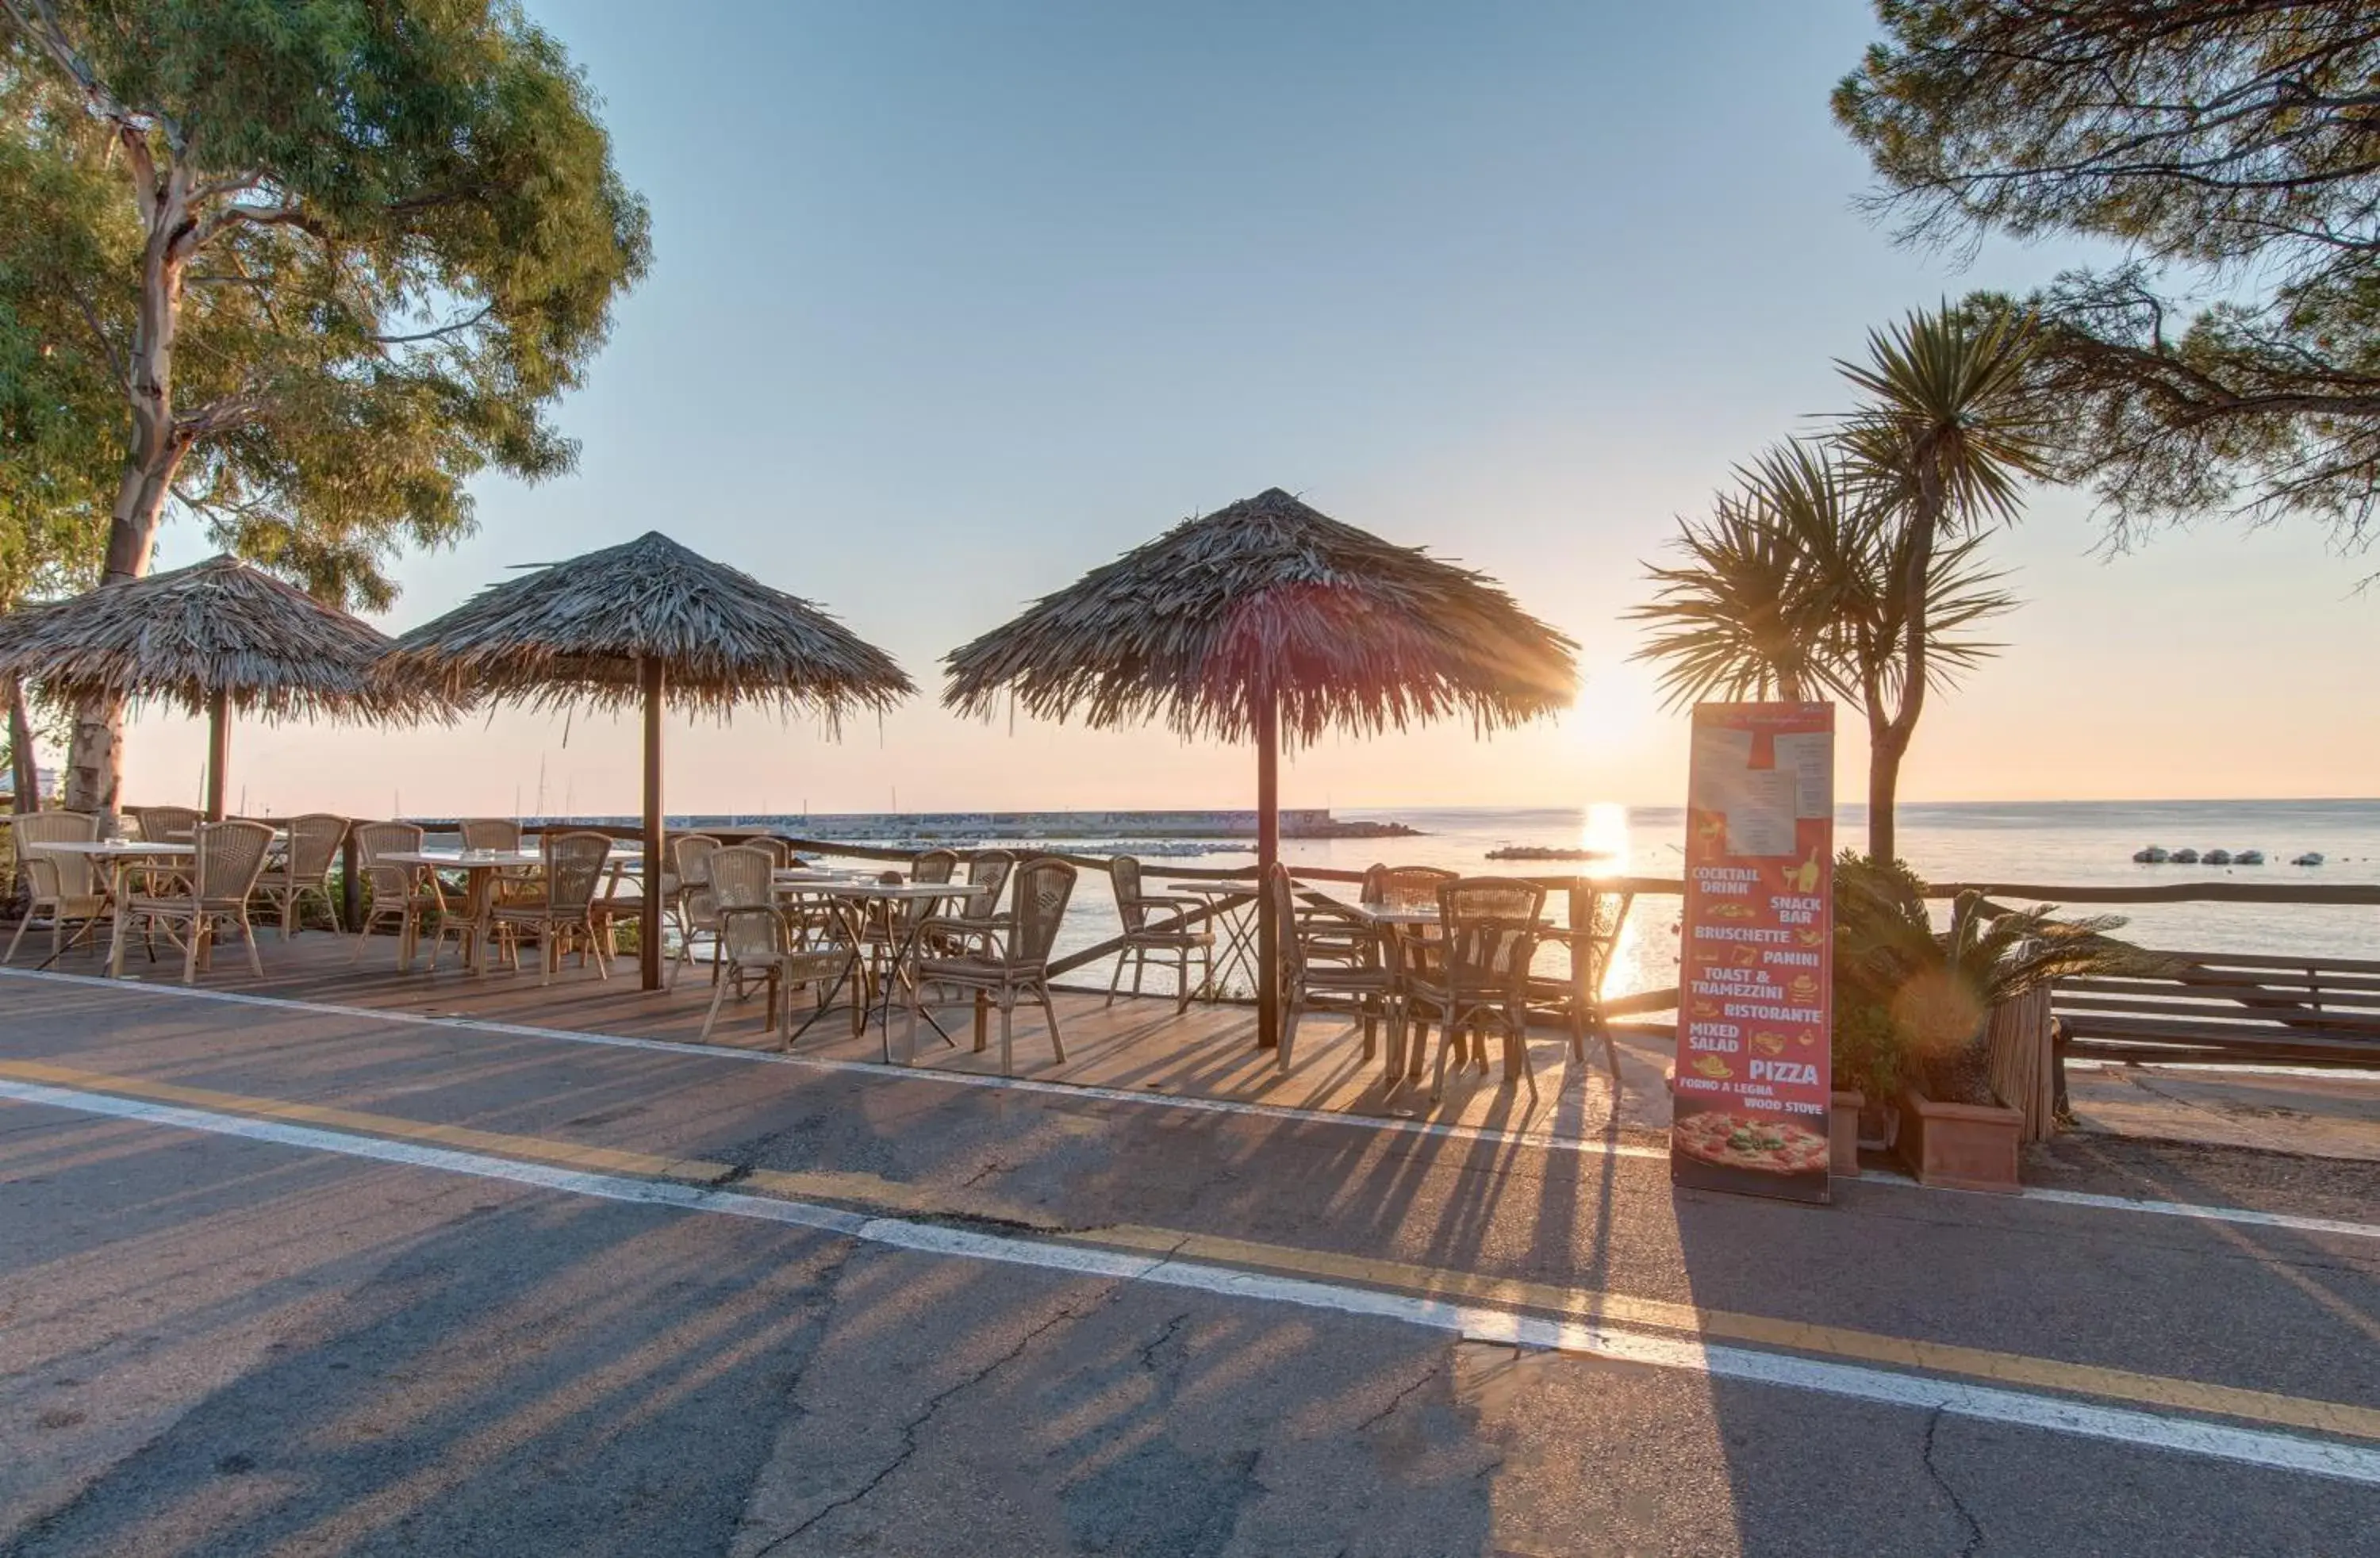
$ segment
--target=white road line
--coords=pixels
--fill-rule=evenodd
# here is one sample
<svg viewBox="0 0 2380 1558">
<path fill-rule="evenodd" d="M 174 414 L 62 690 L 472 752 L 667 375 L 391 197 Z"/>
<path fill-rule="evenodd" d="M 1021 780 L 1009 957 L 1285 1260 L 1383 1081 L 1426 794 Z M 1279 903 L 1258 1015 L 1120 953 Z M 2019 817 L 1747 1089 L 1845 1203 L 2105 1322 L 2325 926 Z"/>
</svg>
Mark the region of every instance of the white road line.
<svg viewBox="0 0 2380 1558">
<path fill-rule="evenodd" d="M 769 1065 L 960 1087 L 1026 1092 L 1073 1100 L 1088 1099 L 1133 1106 L 1249 1117 L 1642 1161 L 1665 1161 L 1670 1154 L 1664 1147 L 1218 1099 L 1166 1094 L 771 1052 L 313 1002 L 172 985 L 152 985 L 43 970 L 0 968 L 0 976 L 67 983 L 127 996 L 189 999 L 425 1028 L 465 1030 L 735 1063 Z M 2045 1187 L 2026 1187 L 2016 1196 L 1994 1195 L 1990 1199 L 2198 1220 L 2362 1239 L 2380 1239 L 2380 1224 L 2227 1206 L 2139 1199 Z M 1900 1174 L 1869 1171 L 1860 1183 L 1934 1194 L 1977 1194 L 1925 1186 Z"/>
<path fill-rule="evenodd" d="M 2380 1449 L 2199 1418 L 2104 1406 L 2070 1398 L 1514 1313 L 1215 1265 L 1043 1242 L 685 1185 L 579 1172 L 443 1148 L 1 1079 L 0 1099 L 533 1187 L 570 1195 L 777 1223 L 923 1254 L 988 1261 L 1391 1321 L 1488 1342 L 1546 1348 L 2010 1425 L 2380 1487 Z"/>
</svg>

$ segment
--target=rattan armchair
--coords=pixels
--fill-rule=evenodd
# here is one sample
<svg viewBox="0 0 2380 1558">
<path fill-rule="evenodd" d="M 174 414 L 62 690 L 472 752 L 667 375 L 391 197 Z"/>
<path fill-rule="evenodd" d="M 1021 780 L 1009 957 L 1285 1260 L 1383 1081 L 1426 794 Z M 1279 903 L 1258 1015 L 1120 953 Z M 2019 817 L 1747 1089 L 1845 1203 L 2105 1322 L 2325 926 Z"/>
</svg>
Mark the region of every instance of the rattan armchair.
<svg viewBox="0 0 2380 1558">
<path fill-rule="evenodd" d="M 710 895 L 707 865 L 710 856 L 721 847 L 721 840 L 709 834 L 690 834 L 672 836 L 666 845 L 675 882 L 664 901 L 664 911 L 674 924 L 678 938 L 677 951 L 672 961 L 668 984 L 674 990 L 681 967 L 692 961 L 697 933 L 710 935 L 715 940 L 717 930 L 716 906 Z"/>
<path fill-rule="evenodd" d="M 162 806 L 127 806 L 123 812 L 138 825 L 141 841 L 152 843 L 195 843 L 196 831 L 201 820 L 200 812 L 190 807 Z"/>
<path fill-rule="evenodd" d="M 731 987 L 741 995 L 747 979 L 765 982 L 769 1004 L 762 1027 L 782 1031 L 790 1049 L 794 1036 L 791 1021 L 794 991 L 813 986 L 820 1010 L 853 968 L 856 951 L 846 942 L 835 942 L 822 921 L 788 915 L 773 902 L 773 874 L 781 857 L 759 844 L 722 848 L 710 857 L 711 881 L 716 895 L 721 972 L 700 1034 L 708 1040 Z M 862 1031 L 865 1009 L 856 1001 L 852 1005 L 854 1037 Z"/>
<path fill-rule="evenodd" d="M 1376 941 L 1368 959 L 1357 963 L 1343 957 L 1341 921 L 1327 914 L 1301 913 L 1289 869 L 1277 862 L 1267 870 L 1262 886 L 1283 933 L 1280 938 L 1280 984 L 1283 1011 L 1276 1064 L 1283 1074 L 1292 1068 L 1295 1038 L 1302 1016 L 1322 1000 L 1352 999 L 1352 1009 L 1360 1019 L 1366 1060 L 1378 1054 L 1378 1025 L 1385 1019 L 1390 1030 L 1389 1084 L 1392 1089 L 1403 1073 L 1403 1005 L 1391 970 L 1378 953 Z"/>
<path fill-rule="evenodd" d="M 433 927 L 432 968 L 448 926 L 447 902 L 433 872 L 424 866 L 386 862 L 382 856 L 420 851 L 425 830 L 412 823 L 389 821 L 360 823 L 354 828 L 360 877 L 368 897 L 350 962 L 358 962 L 377 925 L 393 919 L 398 923 L 398 967 L 410 971 L 423 920 L 429 919 Z"/>
<path fill-rule="evenodd" d="M 184 950 L 184 983 L 193 983 L 198 971 L 208 965 L 218 926 L 238 926 L 253 975 L 263 977 L 249 907 L 273 841 L 273 827 L 254 822 L 201 822 L 196 833 L 196 853 L 180 891 L 133 895 L 126 912 L 146 931 L 161 929 Z"/>
<path fill-rule="evenodd" d="M 1439 1024 L 1441 1037 L 1431 1098 L 1442 1099 L 1449 1053 L 1462 1033 L 1496 1026 L 1504 1033 L 1507 1085 L 1518 1075 L 1536 1087 L 1527 1045 L 1529 969 L 1540 936 L 1545 889 L 1524 880 L 1481 877 L 1445 882 L 1439 889 L 1440 943 L 1435 966 L 1409 971 L 1402 981 L 1416 1044 L 1426 1044 L 1429 1021 Z"/>
<path fill-rule="evenodd" d="M 520 935 L 534 931 L 540 946 L 541 984 L 550 984 L 572 936 L 580 939 L 582 968 L 590 957 L 600 979 L 608 979 L 603 943 L 596 921 L 595 906 L 613 841 L 607 835 L 588 830 L 542 836 L 542 890 L 536 902 L 494 905 L 490 915 L 498 945 L 516 969 Z"/>
<path fill-rule="evenodd" d="M 260 893 L 278 913 L 282 938 L 286 943 L 301 926 L 304 903 L 310 897 L 318 902 L 334 931 L 338 929 L 338 908 L 330 893 L 329 874 L 350 828 L 348 819 L 328 814 L 305 814 L 290 819 L 287 824 L 287 843 L 277 864 L 273 865 L 260 883 Z"/>
<path fill-rule="evenodd" d="M 151 843 L 195 844 L 196 830 L 203 819 L 200 810 L 187 807 L 166 805 L 123 808 L 123 814 L 138 831 L 140 840 Z M 128 873 L 132 892 L 171 895 L 188 892 L 187 867 L 178 863 L 150 861 L 134 865 Z"/>
<path fill-rule="evenodd" d="M 46 916 L 49 924 L 52 959 L 90 940 L 109 909 L 108 895 L 92 859 L 79 854 L 54 855 L 42 848 L 44 844 L 90 843 L 97 838 L 98 819 L 81 812 L 45 811 L 17 816 L 13 824 L 16 853 L 30 887 L 30 899 L 0 963 L 11 962 L 35 919 Z M 65 931 L 68 921 L 77 923 L 70 940 Z"/>
<path fill-rule="evenodd" d="M 1078 874 L 1073 864 L 1048 855 L 1026 861 L 1014 872 L 1011 911 L 998 931 L 969 926 L 962 917 L 929 917 L 918 928 L 921 939 L 958 938 L 971 943 L 965 951 L 918 958 L 910 990 L 904 1064 L 914 1064 L 918 1017 L 929 1004 L 928 990 L 953 992 L 970 1003 L 988 998 L 1000 1011 L 1001 1074 L 1013 1076 L 1013 1015 L 1018 999 L 1029 996 L 1043 1008 L 1056 1061 L 1066 1060 L 1049 983 L 1048 961 Z M 982 1052 L 987 1041 L 978 1023 L 976 1049 Z"/>
<path fill-rule="evenodd" d="M 1213 983 L 1215 933 L 1190 923 L 1188 915 L 1206 907 L 1196 899 L 1148 894 L 1143 889 L 1140 860 L 1126 854 L 1110 859 L 1110 875 L 1123 933 L 1106 1002 L 1111 1006 L 1117 996 L 1127 960 L 1134 966 L 1134 995 L 1140 996 L 1149 953 L 1172 955 L 1177 979 L 1177 1016 L 1185 1011 L 1192 993 L 1187 968 L 1195 952 L 1201 960 L 1205 982 Z"/>
<path fill-rule="evenodd" d="M 1527 984 L 1531 1007 L 1561 1017 L 1571 1029 L 1572 1059 L 1584 1065 L 1586 1036 L 1590 1029 L 1602 1041 L 1615 1089 L 1621 1082 L 1615 1042 L 1602 1010 L 1602 990 L 1633 903 L 1633 894 L 1581 879 L 1568 890 L 1568 928 L 1548 930 L 1540 940 L 1566 945 L 1570 967 L 1564 975 L 1532 976 Z"/>
</svg>

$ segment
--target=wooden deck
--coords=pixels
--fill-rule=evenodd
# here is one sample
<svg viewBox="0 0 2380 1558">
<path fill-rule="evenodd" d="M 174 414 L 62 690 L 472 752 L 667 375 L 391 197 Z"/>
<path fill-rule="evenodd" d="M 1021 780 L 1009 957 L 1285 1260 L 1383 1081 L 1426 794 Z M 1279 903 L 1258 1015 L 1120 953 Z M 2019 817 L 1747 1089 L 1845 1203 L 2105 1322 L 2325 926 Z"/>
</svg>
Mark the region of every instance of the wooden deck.
<svg viewBox="0 0 2380 1558">
<path fill-rule="evenodd" d="M 1500 1062 L 1488 1071 L 1451 1069 L 1444 1102 L 1431 1105 L 1426 1078 L 1390 1093 L 1383 1085 L 1384 1057 L 1366 1062 L 1356 1023 L 1342 1015 L 1309 1015 L 1301 1026 L 1288 1076 L 1256 1044 L 1253 1007 L 1196 1003 L 1178 1016 L 1172 1000 L 1061 991 L 1056 1004 L 1068 1060 L 1057 1063 L 1038 1008 L 1020 1008 L 1014 1020 L 1015 1075 L 1038 1081 L 1346 1114 L 1536 1132 L 1574 1138 L 1667 1131 L 1670 1112 L 1662 1076 L 1669 1047 L 1623 1033 L 1618 1046 L 1621 1081 L 1617 1102 L 1601 1044 L 1590 1039 L 1585 1064 L 1572 1060 L 1566 1029 L 1536 1029 L 1529 1047 L 1537 1088 L 1502 1086 Z M 711 989 L 703 968 L 686 969 L 675 991 L 640 992 L 633 961 L 616 967 L 607 980 L 572 965 L 546 987 L 532 970 L 470 975 L 454 968 L 451 954 L 436 972 L 396 970 L 395 938 L 374 936 L 353 964 L 354 940 L 314 930 L 285 944 L 270 930 L 260 938 L 265 978 L 255 980 L 237 944 L 219 949 L 200 987 L 318 1004 L 697 1044 Z M 997 1075 L 997 1012 L 986 1053 L 972 1049 L 970 1012 L 956 1006 L 937 1013 L 954 1046 L 920 1024 L 916 1064 L 923 1068 Z M 795 1053 L 821 1060 L 880 1063 L 887 1035 L 875 1020 L 856 1039 L 847 1009 L 825 1015 L 800 1038 Z M 779 1049 L 777 1035 L 762 1031 L 762 1001 L 757 996 L 723 1008 L 711 1045 Z M 128 951 L 127 977 L 144 982 L 178 983 L 178 958 L 149 964 L 137 945 Z M 103 954 L 72 953 L 55 967 L 62 973 L 103 973 Z M 890 1032 L 892 1053 L 902 1053 L 906 1015 L 896 1004 Z"/>
</svg>

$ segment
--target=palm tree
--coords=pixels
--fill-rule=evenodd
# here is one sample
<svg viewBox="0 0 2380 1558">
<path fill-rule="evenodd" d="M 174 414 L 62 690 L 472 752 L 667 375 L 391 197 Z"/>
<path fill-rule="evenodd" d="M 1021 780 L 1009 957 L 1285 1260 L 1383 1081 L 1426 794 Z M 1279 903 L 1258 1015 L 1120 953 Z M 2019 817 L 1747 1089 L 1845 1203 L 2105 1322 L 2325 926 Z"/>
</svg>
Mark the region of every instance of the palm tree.
<svg viewBox="0 0 2380 1558">
<path fill-rule="evenodd" d="M 1664 662 L 1660 684 L 1671 708 L 1708 699 L 1842 697 L 1862 710 L 1870 730 L 1870 795 L 1894 787 L 1901 750 L 1888 740 L 1889 721 L 1906 705 L 1907 622 L 1901 589 L 1913 542 L 1905 510 L 1878 502 L 1863 469 L 1835 444 L 1791 441 L 1738 470 L 1738 489 L 1719 496 L 1709 517 L 1681 522 L 1679 566 L 1647 569 L 1659 589 L 1654 600 L 1629 615 L 1656 626 L 1634 658 Z M 2000 646 L 1971 635 L 1974 626 L 2016 605 L 1978 555 L 1985 536 L 1977 532 L 1932 548 L 1925 580 L 1922 674 L 1933 688 L 1943 689 Z M 1879 761 L 1897 771 L 1876 774 Z"/>
<path fill-rule="evenodd" d="M 2018 517 L 2022 480 L 2046 475 L 2048 461 L 2041 408 L 2026 389 L 2023 371 L 2034 349 L 2035 321 L 2028 312 L 1955 310 L 1948 307 L 1913 312 L 1890 330 L 1871 332 L 1867 361 L 1837 364 L 1867 402 L 1847 420 L 1840 438 L 1868 507 L 1889 517 L 1900 637 L 1897 676 L 1876 687 L 1870 709 L 1869 853 L 1888 860 L 1896 856 L 1895 807 L 1899 772 L 1936 676 L 1931 621 L 1938 585 L 1937 553 Z M 1874 710 L 1887 698 L 1890 712 L 1879 721 Z"/>
<path fill-rule="evenodd" d="M 1647 566 L 1658 590 L 1655 599 L 1628 615 L 1657 625 L 1633 658 L 1665 663 L 1659 684 L 1672 709 L 1712 699 L 1803 700 L 1830 687 L 1840 595 L 1850 575 L 1831 566 L 1840 528 L 1852 521 L 1840 462 L 1799 442 L 1790 442 L 1737 470 L 1737 489 L 1718 494 L 1710 517 L 1682 522 L 1674 545 L 1685 559 L 1676 566 Z"/>
</svg>

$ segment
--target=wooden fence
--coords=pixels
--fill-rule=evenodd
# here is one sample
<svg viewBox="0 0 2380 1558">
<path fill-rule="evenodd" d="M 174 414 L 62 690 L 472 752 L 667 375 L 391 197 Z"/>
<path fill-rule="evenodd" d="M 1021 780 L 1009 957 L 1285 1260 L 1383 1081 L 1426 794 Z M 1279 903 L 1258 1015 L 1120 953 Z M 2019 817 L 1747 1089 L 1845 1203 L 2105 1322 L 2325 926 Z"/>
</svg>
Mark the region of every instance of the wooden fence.
<svg viewBox="0 0 2380 1558">
<path fill-rule="evenodd" d="M 2052 992 L 2051 1008 L 2068 1038 L 2068 1053 L 2104 1058 L 2218 1064 L 2269 1064 L 2380 1066 L 2380 960 L 2191 952 L 2169 954 L 2180 965 L 2169 978 L 2066 980 Z M 1928 895 L 1944 901 L 1972 888 L 1998 906 L 2222 903 L 2380 907 L 2380 886 L 2178 881 L 2129 886 L 1992 882 L 1933 883 Z M 1188 917 L 1227 931 L 1254 909 L 1257 868 L 1183 866 L 1144 859 L 1142 875 L 1152 882 L 1229 889 Z M 803 837 L 755 828 L 704 828 L 728 843 L 766 835 L 782 839 L 801 853 L 899 864 L 918 850 Z M 1640 1019 L 1675 1011 L 1679 992 L 1674 985 L 1608 995 L 1603 1006 L 1608 1017 Z M 1660 915 L 1659 900 L 1679 898 L 1683 883 L 1675 877 L 1594 878 L 1597 887 L 1633 894 L 1641 915 Z M 1292 863 L 1300 888 L 1318 896 L 1344 896 L 1362 879 L 1359 872 Z M 1119 936 L 1068 954 L 1051 965 L 1056 975 L 1077 971 L 1113 955 L 1122 943 Z M 1106 873 L 1107 858 L 1056 852 L 1086 873 Z M 1576 876 L 1529 876 L 1553 893 L 1567 892 Z M 605 826 L 595 829 L 624 839 L 639 836 L 633 827 Z M 1668 1026 L 1639 1022 L 1628 1025 L 1653 1032 Z"/>
</svg>

